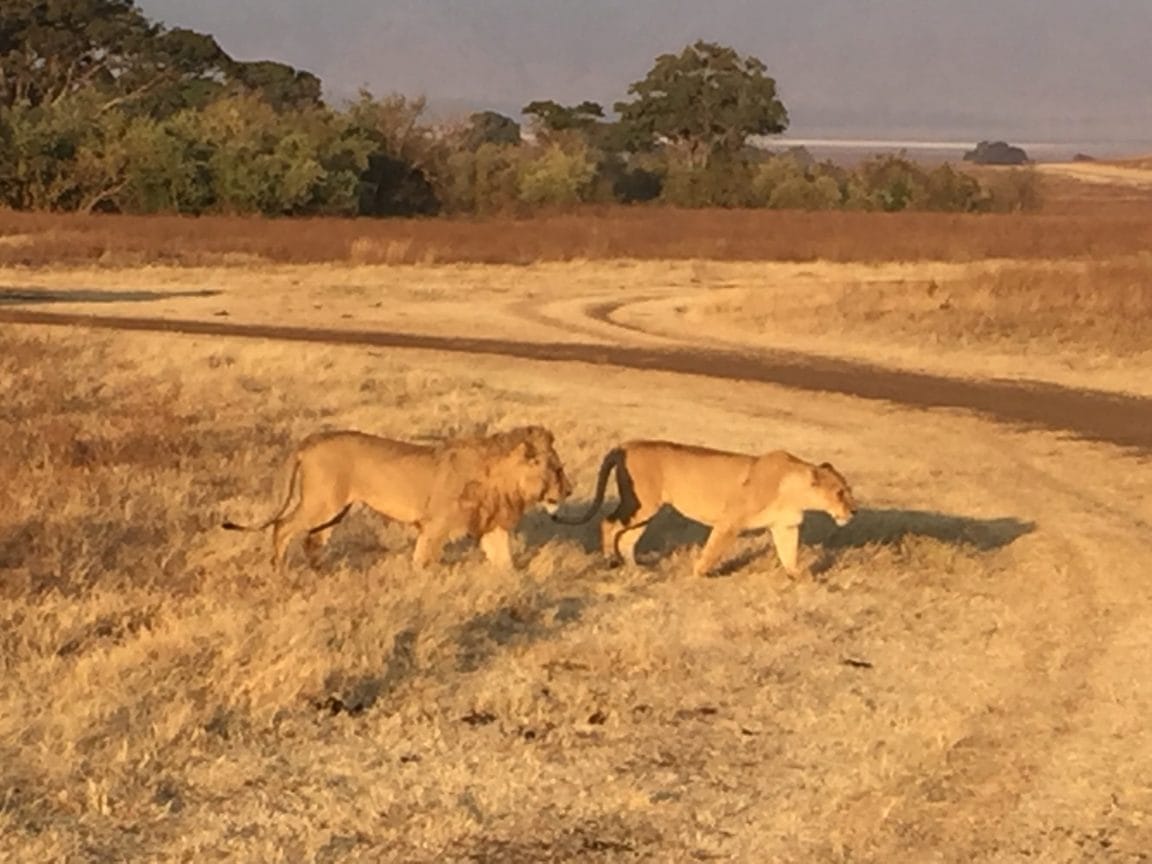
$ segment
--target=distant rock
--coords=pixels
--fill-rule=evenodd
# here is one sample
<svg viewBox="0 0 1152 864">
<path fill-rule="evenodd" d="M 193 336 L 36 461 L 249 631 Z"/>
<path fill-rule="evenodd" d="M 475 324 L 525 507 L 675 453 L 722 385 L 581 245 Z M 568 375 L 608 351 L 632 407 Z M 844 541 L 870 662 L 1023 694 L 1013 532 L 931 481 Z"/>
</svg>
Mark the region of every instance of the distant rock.
<svg viewBox="0 0 1152 864">
<path fill-rule="evenodd" d="M 1027 165 L 1030 161 L 1024 149 L 1007 143 L 1003 141 L 981 141 L 974 149 L 966 152 L 962 159 L 980 165 Z"/>
<path fill-rule="evenodd" d="M 1092 162 L 1096 161 L 1096 158 L 1090 155 L 1084 153 L 1078 152 L 1072 158 L 1072 162 Z"/>
</svg>

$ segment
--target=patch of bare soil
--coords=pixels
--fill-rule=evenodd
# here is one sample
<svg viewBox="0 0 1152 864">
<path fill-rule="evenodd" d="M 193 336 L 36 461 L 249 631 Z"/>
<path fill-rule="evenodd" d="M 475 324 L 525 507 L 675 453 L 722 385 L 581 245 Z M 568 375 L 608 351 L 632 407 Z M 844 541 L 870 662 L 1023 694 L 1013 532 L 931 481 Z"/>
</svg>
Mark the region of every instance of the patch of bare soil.
<svg viewBox="0 0 1152 864">
<path fill-rule="evenodd" d="M 222 322 L 0 310 L 0 321 L 138 331 L 165 332 L 414 349 L 501 356 L 552 362 L 578 362 L 744 381 L 778 384 L 795 389 L 835 393 L 915 407 L 975 410 L 992 419 L 1065 432 L 1087 439 L 1147 450 L 1152 448 L 1152 399 L 1036 383 L 967 380 L 885 368 L 835 359 L 783 352 L 761 353 L 698 349 L 667 349 L 581 343 L 547 344 L 499 339 L 450 337 L 386 332 L 237 324 Z M 591 317 L 608 320 L 614 307 L 610 303 L 594 310 Z"/>
</svg>

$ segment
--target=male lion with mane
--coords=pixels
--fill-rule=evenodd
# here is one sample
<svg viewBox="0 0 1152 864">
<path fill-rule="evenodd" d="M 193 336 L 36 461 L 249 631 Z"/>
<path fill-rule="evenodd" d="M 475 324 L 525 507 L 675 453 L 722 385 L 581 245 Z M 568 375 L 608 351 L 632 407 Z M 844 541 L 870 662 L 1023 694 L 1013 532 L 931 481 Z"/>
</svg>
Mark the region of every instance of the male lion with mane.
<svg viewBox="0 0 1152 864">
<path fill-rule="evenodd" d="M 780 449 L 755 456 L 660 440 L 638 440 L 626 442 L 608 452 L 600 467 L 594 499 L 584 516 L 574 520 L 555 519 L 566 524 L 581 524 L 590 520 L 602 506 L 609 474 L 615 469 L 620 504 L 600 523 L 603 552 L 612 561 L 618 556 L 635 564 L 635 547 L 648 523 L 665 503 L 689 518 L 713 528 L 693 567 L 694 575 L 706 575 L 717 564 L 723 551 L 742 530 L 769 527 L 779 560 L 789 575 L 798 575 L 799 530 L 805 510 L 824 511 L 841 526 L 850 521 L 858 508 L 847 481 L 829 462 L 816 466 Z"/>
<path fill-rule="evenodd" d="M 304 532 L 306 553 L 314 568 L 333 527 L 342 520 L 354 503 L 361 502 L 387 518 L 416 526 L 419 531 L 413 556 L 414 565 L 422 568 L 439 561 L 446 542 L 467 535 L 477 539 L 487 559 L 499 567 L 512 568 L 511 531 L 528 509 L 540 502 L 552 513 L 572 492 L 556 450 L 552 433 L 541 426 L 526 426 L 491 435 L 450 439 L 430 446 L 385 438 L 355 431 L 338 431 L 313 434 L 300 443 L 286 461 L 286 496 L 278 513 L 262 525 L 248 526 L 225 521 L 222 527 L 232 530 L 261 531 L 273 527 L 273 567 L 282 570 L 292 538 Z"/>
</svg>

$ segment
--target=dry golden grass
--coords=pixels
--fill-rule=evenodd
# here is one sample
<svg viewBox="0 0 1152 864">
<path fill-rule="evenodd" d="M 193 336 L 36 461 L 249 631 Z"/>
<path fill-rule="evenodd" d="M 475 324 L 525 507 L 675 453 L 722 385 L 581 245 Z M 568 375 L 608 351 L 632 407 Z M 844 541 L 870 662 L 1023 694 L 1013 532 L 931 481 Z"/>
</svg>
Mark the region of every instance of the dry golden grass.
<svg viewBox="0 0 1152 864">
<path fill-rule="evenodd" d="M 1141 665 L 1149 649 L 1148 592 L 1139 588 L 1138 519 L 1152 519 L 1146 483 L 1108 451 L 988 428 L 972 419 L 874 410 L 846 399 L 798 397 L 773 388 L 572 367 L 351 349 L 3 326 L 0 371 L 6 409 L 0 456 L 0 858 L 10 861 L 804 861 L 1137 860 L 1147 844 L 1150 685 Z M 650 545 L 664 555 L 648 569 L 604 571 L 591 553 L 594 529 L 563 529 L 531 516 L 520 532 L 525 568 L 516 574 L 491 572 L 467 545 L 442 573 L 418 577 L 407 567 L 410 533 L 357 513 L 335 534 L 326 571 L 271 578 L 265 539 L 218 532 L 220 516 L 263 514 L 273 505 L 272 468 L 292 441 L 319 427 L 353 427 L 410 438 L 523 423 L 550 424 L 582 498 L 604 448 L 622 436 L 661 435 L 751 451 L 778 444 L 844 467 L 867 509 L 842 533 L 814 520 L 805 534 L 835 557 L 820 579 L 789 583 L 755 536 L 739 548 L 746 565 L 727 578 L 694 580 L 686 575 L 699 528 L 668 518 Z M 1087 498 L 1071 478 L 1092 476 Z"/>
<path fill-rule="evenodd" d="M 944 265 L 879 266 L 831 273 L 811 267 L 757 282 L 731 278 L 715 265 L 708 265 L 699 289 L 626 307 L 616 314 L 616 320 L 654 332 L 706 341 L 727 340 L 760 347 L 788 347 L 868 360 L 875 363 L 999 377 L 1018 377 L 1147 394 L 1152 392 L 1152 346 L 1152 256 L 1145 254 L 1113 260 L 1093 261 L 996 261 L 962 266 Z"/>
<path fill-rule="evenodd" d="M 168 264 L 241 267 L 277 263 L 341 262 L 355 264 L 461 262 L 526 264 L 539 261 L 617 259 L 698 259 L 811 261 L 975 260 L 983 258 L 1048 258 L 1131 254 L 1152 247 L 1152 198 L 1146 190 L 1133 196 L 1054 176 L 1044 212 L 1020 215 L 887 214 L 836 212 L 822 213 L 669 209 L 654 207 L 587 208 L 573 213 L 541 214 L 533 218 L 395 220 L 136 217 L 0 212 L 0 266 L 95 265 L 110 267 Z"/>
<path fill-rule="evenodd" d="M 1091 162 L 1051 163 L 1038 166 L 1037 169 L 1046 175 L 1068 178 L 1082 183 L 1112 186 L 1144 191 L 1152 188 L 1152 160 L 1142 160 L 1136 159 L 1113 162 Z"/>
<path fill-rule="evenodd" d="M 60 268 L 0 271 L 0 288 L 23 289 L 30 308 L 66 312 L 369 331 L 379 330 L 450 337 L 485 337 L 550 343 L 597 342 L 602 344 L 716 346 L 803 351 L 943 374 L 1018 378 L 1152 395 L 1152 348 L 1147 322 L 1152 319 L 1152 258 L 1146 253 L 1109 259 L 995 260 L 972 262 L 811 263 L 629 260 L 537 263 L 523 266 L 459 264 L 383 265 L 289 265 L 241 268 L 222 267 Z"/>
</svg>

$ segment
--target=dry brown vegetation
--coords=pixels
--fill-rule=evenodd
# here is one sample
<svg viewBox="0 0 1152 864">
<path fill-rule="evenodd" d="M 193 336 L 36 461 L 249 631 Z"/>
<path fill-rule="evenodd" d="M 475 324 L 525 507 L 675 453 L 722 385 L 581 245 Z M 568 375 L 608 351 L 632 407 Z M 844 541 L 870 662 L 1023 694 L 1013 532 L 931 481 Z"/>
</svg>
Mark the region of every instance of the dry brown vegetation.
<svg viewBox="0 0 1152 864">
<path fill-rule="evenodd" d="M 884 261 L 917 260 L 967 261 L 988 258 L 1108 257 L 1152 248 L 1152 194 L 1105 189 L 1052 177 L 1045 210 L 1041 213 L 966 215 L 953 214 L 681 210 L 652 207 L 593 209 L 527 218 L 397 220 L 335 219 L 270 220 L 252 217 L 142 217 L 0 212 L 0 265 L 32 267 L 89 264 L 114 267 L 165 264 L 205 266 L 332 262 L 362 264 L 465 262 L 522 264 L 548 260 L 663 259 Z"/>
<path fill-rule="evenodd" d="M 625 310 L 619 320 L 642 322 L 655 332 L 723 338 L 737 332 L 744 343 L 780 346 L 788 330 L 800 334 L 822 334 L 841 343 L 840 351 L 827 346 L 828 353 L 855 353 L 848 341 L 873 346 L 872 359 L 882 359 L 885 343 L 921 353 L 966 351 L 975 347 L 985 354 L 995 351 L 1019 358 L 1021 376 L 1037 358 L 1057 358 L 1094 367 L 1123 358 L 1142 358 L 1133 376 L 1152 359 L 1152 254 L 1102 261 L 995 262 L 959 267 L 914 266 L 845 272 L 840 280 L 814 273 L 783 284 L 734 285 L 730 282 L 693 294 L 685 293 L 662 304 L 648 303 L 648 317 Z"/>
<path fill-rule="evenodd" d="M 1147 460 L 1043 432 L 1010 430 L 971 416 L 689 376 L 475 356 L 0 324 L 0 861 L 355 861 L 1130 862 L 1147 861 L 1151 832 L 1152 596 L 1145 565 L 1152 513 Z M 1148 203 L 1094 186 L 1071 208 L 1011 217 L 617 211 L 526 222 L 278 222 L 0 215 L 0 259 L 14 265 L 0 279 L 46 309 L 553 341 L 791 348 L 970 376 L 1019 375 L 1083 386 L 1151 393 Z M 722 578 L 688 576 L 703 527 L 667 515 L 640 546 L 646 566 L 608 570 L 598 561 L 596 525 L 568 529 L 532 513 L 518 531 L 519 572 L 496 572 L 465 542 L 435 574 L 411 571 L 412 532 L 356 510 L 336 531 L 321 572 L 309 572 L 298 550 L 284 580 L 269 572 L 268 538 L 219 531 L 221 518 L 264 518 L 276 504 L 275 468 L 290 445 L 319 428 L 351 428 L 417 440 L 524 424 L 549 425 L 582 506 L 605 448 L 626 437 L 663 437 L 751 452 L 778 446 L 844 470 L 864 508 L 845 530 L 813 516 L 803 534 L 812 576 L 788 581 L 763 535 L 744 536 Z M 756 256 L 829 259 L 799 263 L 707 260 Z"/>
<path fill-rule="evenodd" d="M 872 409 L 846 399 L 798 397 L 774 388 L 625 372 L 480 359 L 180 337 L 7 327 L 2 329 L 5 420 L 0 466 L 0 857 L 13 861 L 897 861 L 1136 861 L 1145 852 L 1152 790 L 1148 785 L 1148 592 L 1139 579 L 1139 519 L 1152 519 L 1146 483 L 1109 453 L 1035 433 L 1017 438 L 971 419 Z M 746 537 L 724 579 L 687 576 L 700 528 L 669 517 L 655 534 L 659 561 L 642 569 L 607 570 L 595 559 L 595 529 L 562 529 L 533 516 L 521 528 L 522 572 L 494 573 L 468 545 L 443 572 L 419 577 L 408 568 L 411 534 L 358 512 L 335 535 L 324 572 L 268 573 L 266 539 L 217 531 L 220 517 L 262 515 L 273 505 L 273 468 L 292 441 L 318 428 L 353 427 L 414 439 L 526 422 L 551 425 L 582 499 L 605 446 L 623 436 L 662 435 L 749 451 L 776 444 L 844 467 L 866 509 L 847 530 L 813 519 L 805 536 L 818 576 L 790 583 L 775 564 L 764 536 Z M 1090 472 L 1088 491 L 1071 481 Z"/>
</svg>

